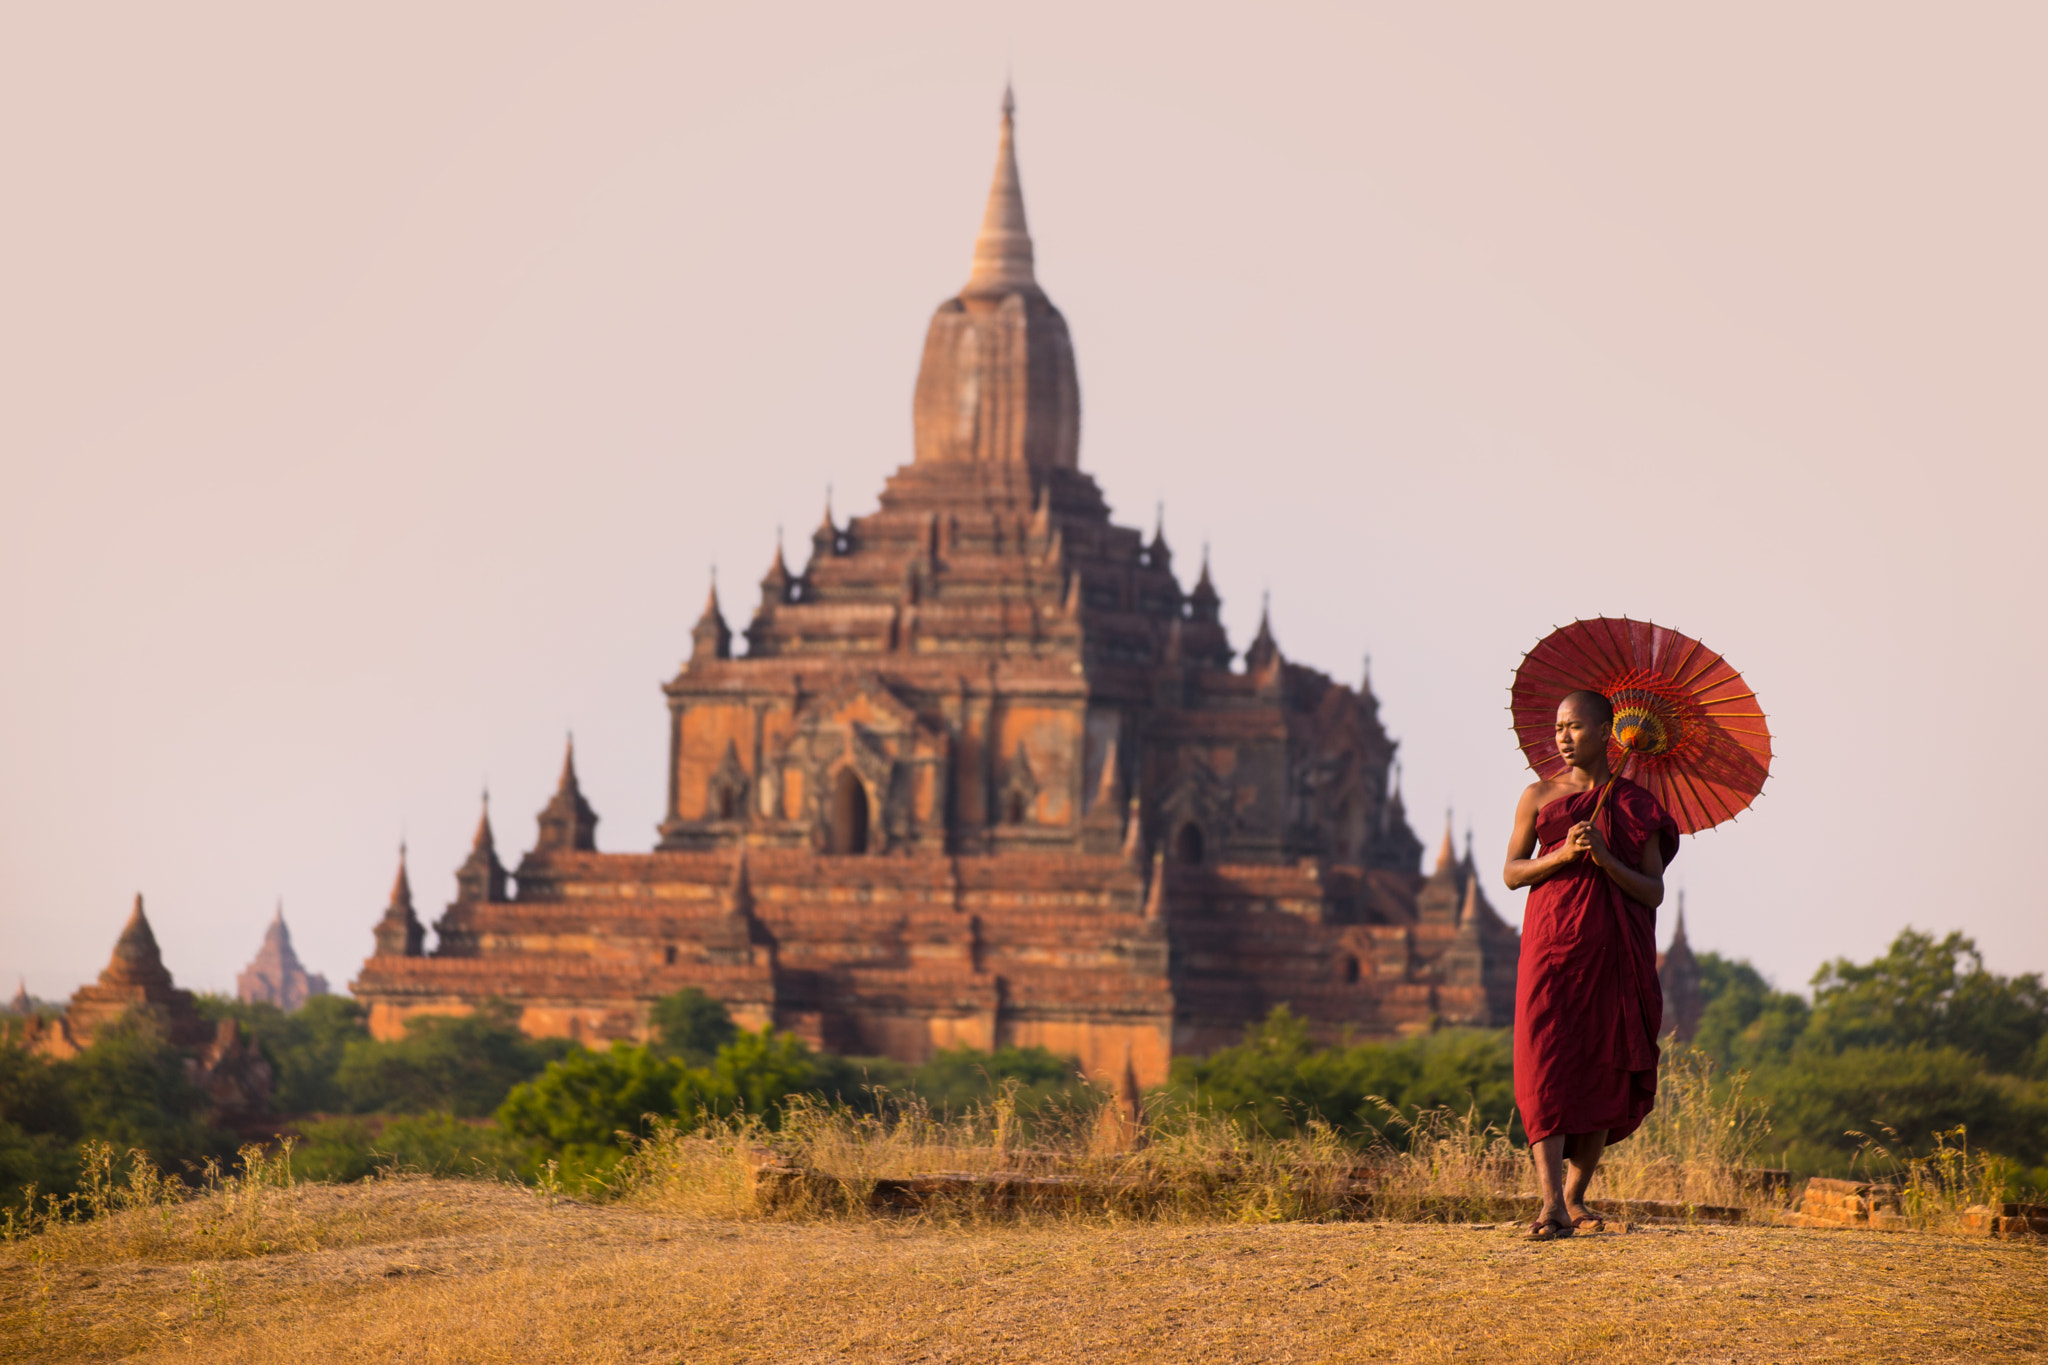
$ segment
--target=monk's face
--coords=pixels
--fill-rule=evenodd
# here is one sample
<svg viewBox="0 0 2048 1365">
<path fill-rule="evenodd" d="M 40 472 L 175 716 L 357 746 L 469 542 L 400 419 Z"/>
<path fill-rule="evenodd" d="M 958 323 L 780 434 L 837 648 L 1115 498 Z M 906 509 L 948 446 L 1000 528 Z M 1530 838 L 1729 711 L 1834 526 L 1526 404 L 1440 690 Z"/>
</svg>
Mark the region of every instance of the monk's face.
<svg viewBox="0 0 2048 1365">
<path fill-rule="evenodd" d="M 1611 725 L 1597 721 L 1580 700 L 1568 698 L 1559 704 L 1555 726 L 1555 740 L 1558 753 L 1571 767 L 1583 769 L 1592 766 L 1605 754 Z"/>
</svg>

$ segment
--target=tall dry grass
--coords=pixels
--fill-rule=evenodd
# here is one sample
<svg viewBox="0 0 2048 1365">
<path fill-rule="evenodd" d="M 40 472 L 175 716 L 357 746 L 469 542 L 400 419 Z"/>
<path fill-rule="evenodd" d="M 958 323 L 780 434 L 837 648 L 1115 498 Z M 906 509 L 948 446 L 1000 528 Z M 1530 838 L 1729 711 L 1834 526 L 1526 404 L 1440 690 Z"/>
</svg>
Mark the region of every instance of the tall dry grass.
<svg viewBox="0 0 2048 1365">
<path fill-rule="evenodd" d="M 1360 1217 L 1484 1222 L 1509 1215 L 1535 1192 L 1528 1152 L 1474 1112 L 1436 1109 L 1405 1117 L 1390 1107 L 1381 1134 L 1361 1148 L 1314 1118 L 1285 1138 L 1256 1133 L 1227 1113 L 1157 1095 L 1147 1102 L 1137 1141 L 1105 1142 L 1109 1095 L 1020 1115 L 1012 1093 L 959 1113 L 940 1112 L 914 1097 L 888 1098 L 863 1112 L 806 1100 L 792 1103 L 775 1131 L 749 1116 L 710 1120 L 691 1128 L 665 1123 L 639 1142 L 608 1180 L 609 1195 L 653 1209 L 719 1217 L 855 1215 L 909 1206 L 938 1215 L 1032 1214 L 1239 1222 L 1266 1222 Z M 1784 1197 L 1749 1169 L 1770 1127 L 1764 1104 L 1747 1093 L 1741 1076 L 1722 1079 L 1699 1054 L 1679 1053 L 1665 1070 L 1658 1106 L 1638 1134 L 1610 1151 L 1594 1186 L 1594 1199 L 1648 1201 L 1686 1209 L 1762 1208 Z"/>
<path fill-rule="evenodd" d="M 398 1188 L 433 1183 L 416 1173 L 387 1169 L 369 1183 L 368 1197 L 348 1197 L 341 1188 L 294 1178 L 291 1139 L 270 1147 L 246 1144 L 229 1167 L 206 1161 L 192 1184 L 162 1171 L 143 1151 L 120 1153 L 102 1141 L 83 1145 L 79 1190 L 64 1196 L 29 1194 L 22 1204 L 0 1211 L 0 1252 L 24 1256 L 34 1266 L 47 1261 L 87 1266 L 127 1261 L 213 1262 L 338 1248 L 442 1233 L 477 1222 L 471 1212 L 442 1200 L 405 1197 Z"/>
<path fill-rule="evenodd" d="M 1227 1115 L 1151 1102 L 1136 1141 L 1105 1143 L 1102 1112 L 1114 1099 L 1037 1108 L 1026 1123 L 1011 1092 L 958 1113 L 937 1110 L 916 1097 L 890 1098 L 869 1112 L 807 1100 L 793 1101 L 774 1130 L 748 1116 L 711 1119 L 691 1129 L 665 1122 L 636 1146 L 607 1180 L 610 1195 L 647 1208 L 703 1215 L 807 1217 L 856 1214 L 889 1207 L 889 1193 L 915 1184 L 919 1209 L 935 1215 L 1035 1214 L 1273 1222 L 1342 1213 L 1359 1156 L 1323 1124 L 1286 1139 L 1247 1136 Z"/>
<path fill-rule="evenodd" d="M 1972 1210 L 2001 1205 L 2016 1191 L 2026 1200 L 2039 1200 L 2042 1192 L 2021 1188 L 2019 1164 L 2006 1158 L 1970 1150 L 1965 1125 L 1934 1134 L 1932 1150 L 1916 1155 L 1890 1127 L 1880 1127 L 1880 1136 L 1851 1133 L 1862 1140 L 1853 1167 L 1857 1179 L 1890 1187 L 1900 1222 L 1916 1231 L 1948 1231 L 1966 1226 Z"/>
<path fill-rule="evenodd" d="M 73 1263 L 135 1259 L 216 1260 L 312 1248 L 315 1243 L 301 1217 L 290 1163 L 292 1142 L 286 1139 L 274 1152 L 255 1144 L 245 1145 L 229 1168 L 209 1158 L 200 1169 L 196 1188 L 160 1170 L 145 1152 L 130 1151 L 123 1158 L 108 1142 L 88 1142 L 82 1147 L 80 1187 L 74 1194 L 38 1196 L 32 1187 L 22 1205 L 0 1212 L 0 1243 L 12 1244 L 37 1235 Z"/>
</svg>

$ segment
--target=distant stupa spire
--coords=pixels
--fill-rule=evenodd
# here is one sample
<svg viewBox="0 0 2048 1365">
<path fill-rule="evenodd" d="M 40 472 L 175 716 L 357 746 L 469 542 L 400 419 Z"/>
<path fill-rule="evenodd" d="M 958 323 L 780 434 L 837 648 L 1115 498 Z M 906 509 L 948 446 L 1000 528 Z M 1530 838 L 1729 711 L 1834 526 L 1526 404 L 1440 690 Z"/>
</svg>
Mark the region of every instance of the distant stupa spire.
<svg viewBox="0 0 2048 1365">
<path fill-rule="evenodd" d="M 295 952 L 282 913 L 282 900 L 280 896 L 275 914 L 255 957 L 237 977 L 237 997 L 245 1002 L 270 1004 L 286 1012 L 296 1010 L 310 997 L 330 993 L 324 975 L 308 972 Z"/>
</svg>

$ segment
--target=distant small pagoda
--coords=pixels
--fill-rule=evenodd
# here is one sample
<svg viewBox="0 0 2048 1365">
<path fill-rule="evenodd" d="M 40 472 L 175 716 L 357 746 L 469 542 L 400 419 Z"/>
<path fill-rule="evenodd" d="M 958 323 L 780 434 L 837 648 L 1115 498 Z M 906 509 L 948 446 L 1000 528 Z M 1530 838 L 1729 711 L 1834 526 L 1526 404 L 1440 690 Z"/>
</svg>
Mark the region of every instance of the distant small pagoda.
<svg viewBox="0 0 2048 1365">
<path fill-rule="evenodd" d="M 185 1078 L 205 1093 L 211 1105 L 210 1121 L 235 1128 L 262 1121 L 274 1086 L 274 1069 L 253 1038 L 243 1033 L 232 1017 L 210 1022 L 202 1015 L 192 993 L 174 985 L 144 910 L 142 895 L 137 893 L 130 916 L 98 981 L 79 987 L 60 1016 L 30 1019 L 21 1041 L 30 1051 L 54 1059 L 74 1058 L 130 1016 L 151 1020 L 165 1041 L 182 1053 Z"/>
<path fill-rule="evenodd" d="M 330 994 L 325 975 L 308 972 L 296 954 L 284 919 L 281 900 L 255 959 L 237 977 L 237 997 L 245 1003 L 266 1003 L 286 1012 L 296 1011 L 312 997 Z"/>
</svg>

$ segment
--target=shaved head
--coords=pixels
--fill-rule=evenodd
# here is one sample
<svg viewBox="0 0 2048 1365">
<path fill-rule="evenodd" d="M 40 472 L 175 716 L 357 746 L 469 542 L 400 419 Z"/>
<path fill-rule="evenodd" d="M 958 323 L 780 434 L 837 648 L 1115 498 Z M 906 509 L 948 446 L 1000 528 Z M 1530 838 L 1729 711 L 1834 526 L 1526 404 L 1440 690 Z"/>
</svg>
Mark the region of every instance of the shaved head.
<svg viewBox="0 0 2048 1365">
<path fill-rule="evenodd" d="M 1611 725 L 1613 720 L 1613 709 L 1607 698 L 1596 691 L 1581 689 L 1568 694 L 1560 701 L 1560 707 L 1571 705 L 1578 709 L 1585 720 L 1593 724 Z"/>
</svg>

